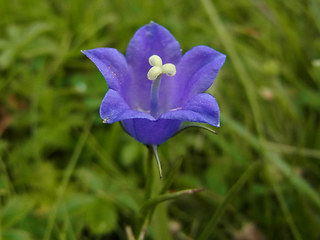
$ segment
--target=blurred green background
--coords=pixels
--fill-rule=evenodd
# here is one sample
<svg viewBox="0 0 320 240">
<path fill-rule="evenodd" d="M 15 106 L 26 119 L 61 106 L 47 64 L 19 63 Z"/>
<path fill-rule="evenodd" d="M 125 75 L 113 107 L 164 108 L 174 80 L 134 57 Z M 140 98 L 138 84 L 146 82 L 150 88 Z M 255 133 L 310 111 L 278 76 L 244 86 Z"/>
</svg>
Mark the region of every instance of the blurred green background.
<svg viewBox="0 0 320 240">
<path fill-rule="evenodd" d="M 320 239 L 320 195 L 319 191 L 320 167 L 320 0 L 237 0 L 233 1 L 215 0 L 143 0 L 56 0 L 0 0 L 0 193 L 1 207 L 0 240 L 63 239 L 127 239 L 124 229 L 127 225 L 134 226 L 134 218 L 143 200 L 145 182 L 143 167 L 147 152 L 145 147 L 124 133 L 119 124 L 105 125 L 97 112 L 108 85 L 94 65 L 79 50 L 100 47 L 114 47 L 124 53 L 128 42 L 139 27 L 153 20 L 169 29 L 179 42 L 184 52 L 196 45 L 207 45 L 227 55 L 227 60 L 210 91 L 217 99 L 221 110 L 221 125 L 218 135 L 195 129 L 186 130 L 159 147 L 165 177 L 179 157 L 183 155 L 183 162 L 170 189 L 174 191 L 187 188 L 202 187 L 207 191 L 161 204 L 155 214 L 146 239 L 166 240 L 215 239 L 257 240 L 270 239 Z"/>
</svg>

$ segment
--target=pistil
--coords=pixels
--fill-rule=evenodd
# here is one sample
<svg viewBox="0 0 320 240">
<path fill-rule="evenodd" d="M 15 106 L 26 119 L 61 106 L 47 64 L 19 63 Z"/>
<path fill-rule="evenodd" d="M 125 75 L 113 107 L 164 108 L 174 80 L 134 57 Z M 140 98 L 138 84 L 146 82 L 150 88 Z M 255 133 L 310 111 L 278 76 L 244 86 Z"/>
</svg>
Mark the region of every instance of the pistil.
<svg viewBox="0 0 320 240">
<path fill-rule="evenodd" d="M 150 108 L 151 114 L 152 116 L 157 117 L 158 109 L 158 104 L 160 88 L 161 79 L 161 75 L 160 75 L 154 80 L 153 81 L 151 87 L 151 104 Z"/>
<path fill-rule="evenodd" d="M 157 55 L 153 55 L 149 58 L 149 62 L 152 67 L 148 72 L 147 76 L 149 80 L 153 81 L 151 86 L 150 101 L 150 109 L 151 115 L 155 117 L 155 119 L 158 115 L 158 106 L 160 87 L 161 81 L 161 77 L 163 73 L 171 77 L 175 75 L 176 73 L 176 69 L 174 64 L 169 63 L 162 65 L 162 59 Z"/>
</svg>

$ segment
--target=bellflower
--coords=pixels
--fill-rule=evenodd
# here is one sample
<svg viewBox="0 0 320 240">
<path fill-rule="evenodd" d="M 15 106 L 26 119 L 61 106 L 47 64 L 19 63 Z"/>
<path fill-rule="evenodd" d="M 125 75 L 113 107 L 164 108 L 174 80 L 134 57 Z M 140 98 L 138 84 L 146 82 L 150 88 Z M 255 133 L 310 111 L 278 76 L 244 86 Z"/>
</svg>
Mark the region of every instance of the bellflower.
<svg viewBox="0 0 320 240">
<path fill-rule="evenodd" d="M 226 56 L 215 50 L 206 46 L 196 46 L 182 55 L 179 43 L 167 29 L 158 24 L 152 22 L 138 29 L 129 43 L 125 56 L 115 49 L 111 48 L 99 48 L 82 51 L 97 67 L 104 77 L 109 87 L 100 107 L 100 115 L 106 124 L 122 121 L 125 130 L 138 141 L 150 146 L 159 145 L 174 135 L 179 129 L 183 121 L 207 123 L 218 128 L 220 124 L 219 108 L 216 99 L 211 95 L 204 92 L 211 86 L 224 62 Z"/>
</svg>

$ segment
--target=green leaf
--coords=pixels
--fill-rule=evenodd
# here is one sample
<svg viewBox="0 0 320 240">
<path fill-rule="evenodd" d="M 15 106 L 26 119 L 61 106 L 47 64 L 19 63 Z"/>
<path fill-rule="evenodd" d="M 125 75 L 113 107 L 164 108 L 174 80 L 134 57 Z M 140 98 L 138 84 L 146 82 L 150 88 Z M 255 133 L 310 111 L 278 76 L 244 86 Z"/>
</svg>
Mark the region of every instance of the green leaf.
<svg viewBox="0 0 320 240">
<path fill-rule="evenodd" d="M 204 190 L 203 188 L 194 188 L 196 189 L 191 189 L 183 190 L 171 193 L 169 193 L 157 196 L 145 202 L 140 211 L 141 215 L 143 216 L 151 209 L 158 205 L 159 203 L 170 200 L 174 200 L 178 198 L 183 196 L 197 193 Z"/>
<path fill-rule="evenodd" d="M 167 207 L 167 204 L 162 204 L 158 206 L 154 213 L 153 219 L 153 225 L 152 223 L 154 239 L 157 240 L 161 240 L 165 239 L 168 240 L 172 240 L 171 233 L 169 227 L 169 219 Z"/>
<path fill-rule="evenodd" d="M 134 160 L 139 156 L 140 152 L 139 153 L 139 148 L 136 147 L 136 143 L 133 141 L 132 141 L 127 144 L 123 146 L 123 148 L 121 152 L 121 163 L 126 167 L 127 167 L 133 164 Z"/>
<path fill-rule="evenodd" d="M 206 130 L 214 134 L 219 134 L 216 131 L 204 125 L 199 124 L 195 123 L 188 123 L 190 124 L 185 124 L 181 126 L 177 132 L 176 132 L 174 136 L 178 134 L 187 129 L 192 128 L 198 128 Z"/>
<path fill-rule="evenodd" d="M 4 232 L 2 236 L 2 240 L 30 240 L 32 239 L 29 233 L 25 231 L 16 229 L 11 229 L 4 231 Z"/>
<path fill-rule="evenodd" d="M 94 201 L 88 206 L 86 218 L 88 222 L 87 223 L 91 232 L 95 234 L 105 234 L 110 232 L 114 230 L 117 225 L 117 213 L 115 208 L 111 203 L 97 199 Z"/>
<path fill-rule="evenodd" d="M 227 193 L 226 177 L 229 171 L 227 171 L 231 168 L 225 164 L 218 164 L 220 165 L 215 164 L 215 165 L 209 167 L 205 174 L 206 179 L 211 190 L 216 192 L 221 195 L 225 195 L 226 191 Z"/>
<path fill-rule="evenodd" d="M 94 200 L 94 196 L 86 194 L 83 194 L 75 193 L 72 195 L 61 203 L 61 204 L 57 209 L 57 218 L 63 219 L 66 213 L 73 218 L 78 218 L 82 214 L 87 211 L 87 206 L 91 204 Z"/>
<path fill-rule="evenodd" d="M 28 213 L 32 210 L 34 203 L 30 198 L 20 196 L 18 197 L 14 197 L 10 199 L 10 200 L 5 206 L 3 210 L 1 218 L 2 226 L 3 228 L 7 228 L 13 226 L 24 218 L 25 218 Z"/>
<path fill-rule="evenodd" d="M 106 181 L 100 175 L 90 169 L 88 169 L 82 168 L 77 171 L 77 174 L 80 181 L 87 187 L 91 190 L 95 192 L 101 190 L 103 190 L 105 187 L 104 181 Z"/>
</svg>

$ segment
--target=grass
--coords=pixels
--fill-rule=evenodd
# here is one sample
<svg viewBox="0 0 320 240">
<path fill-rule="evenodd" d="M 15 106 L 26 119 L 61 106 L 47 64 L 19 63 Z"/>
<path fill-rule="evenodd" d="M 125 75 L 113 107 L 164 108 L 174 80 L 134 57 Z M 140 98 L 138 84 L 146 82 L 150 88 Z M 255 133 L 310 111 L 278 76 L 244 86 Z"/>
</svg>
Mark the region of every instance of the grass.
<svg viewBox="0 0 320 240">
<path fill-rule="evenodd" d="M 104 79 L 92 63 L 81 54 L 80 50 L 101 47 L 114 47 L 124 53 L 129 40 L 138 28 L 152 20 L 168 28 L 180 43 L 184 52 L 196 45 L 207 45 L 227 54 L 227 60 L 210 91 L 218 100 L 221 112 L 221 126 L 218 135 L 192 128 L 174 137 L 158 148 L 162 162 L 164 179 L 168 178 L 170 184 L 154 179 L 157 190 L 168 187 L 173 191 L 195 188 L 206 188 L 203 192 L 162 203 L 156 211 L 145 239 L 236 239 L 254 237 L 254 239 L 320 239 L 320 195 L 319 191 L 320 171 L 320 59 L 320 5 L 318 0 L 299 1 L 254 0 L 222 1 L 202 0 L 198 1 L 168 0 L 149 1 L 135 0 L 131 1 L 77 0 L 56 1 L 16 0 L 8 1 L 0 0 L 0 204 L 0 240 L 59 239 L 126 239 L 125 227 L 136 225 L 133 216 L 138 216 L 144 197 L 144 161 L 147 157 L 147 149 L 124 133 L 118 124 L 102 125 L 98 112 L 100 103 L 107 89 Z M 170 172 L 173 168 L 177 172 L 174 177 Z"/>
</svg>

